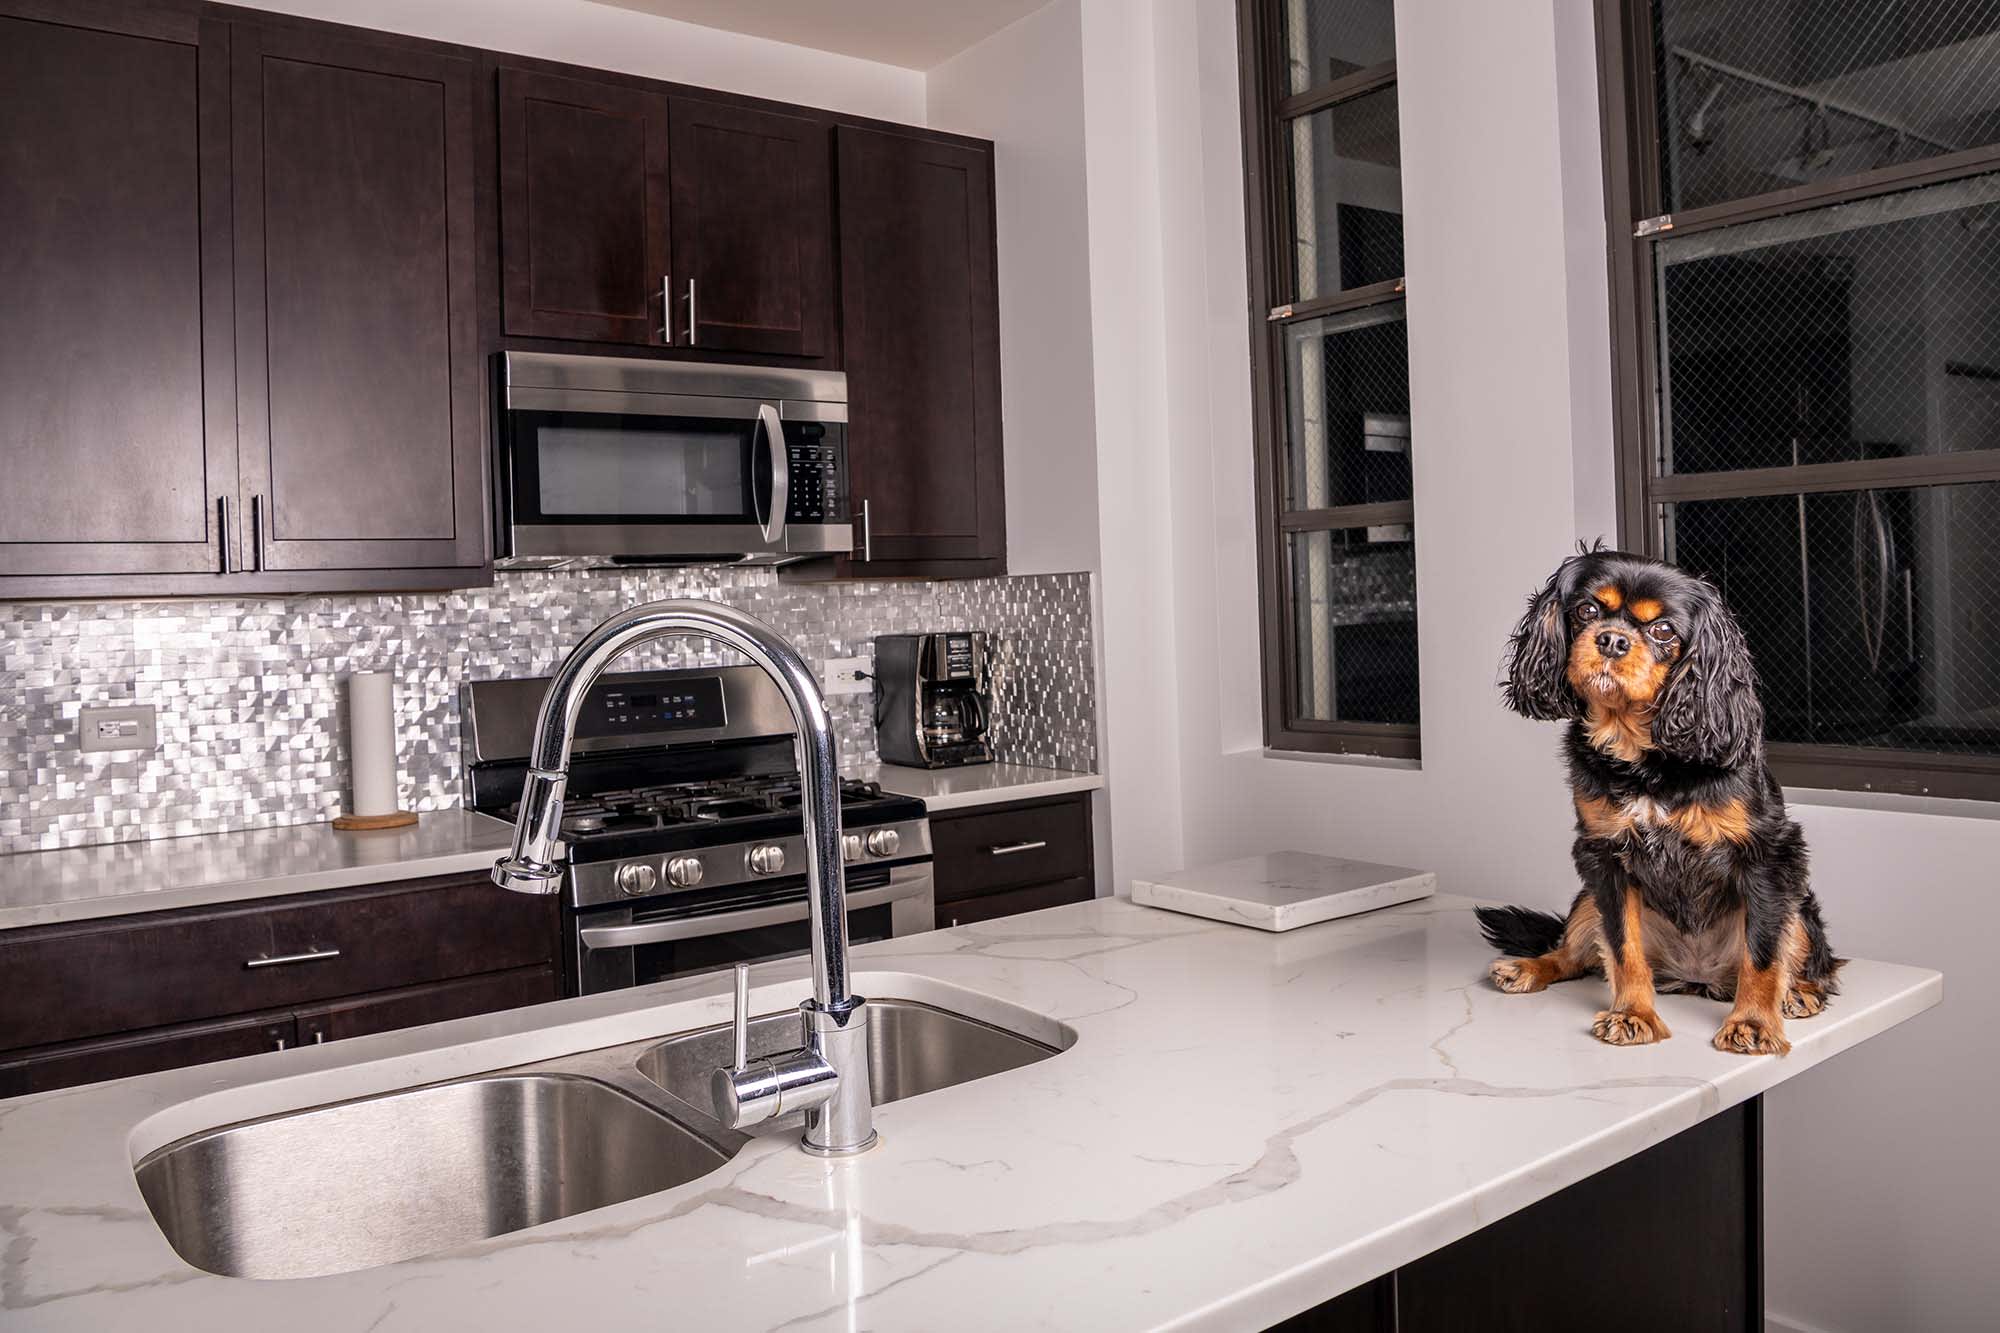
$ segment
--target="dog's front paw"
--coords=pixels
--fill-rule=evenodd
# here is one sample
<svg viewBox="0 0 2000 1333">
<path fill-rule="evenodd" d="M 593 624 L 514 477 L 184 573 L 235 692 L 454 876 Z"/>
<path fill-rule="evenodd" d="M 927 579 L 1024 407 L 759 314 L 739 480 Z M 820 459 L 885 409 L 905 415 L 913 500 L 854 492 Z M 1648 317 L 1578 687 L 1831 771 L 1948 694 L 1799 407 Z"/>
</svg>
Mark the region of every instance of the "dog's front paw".
<svg viewBox="0 0 2000 1333">
<path fill-rule="evenodd" d="M 1827 1004 L 1827 997 L 1823 988 L 1811 982 L 1799 982 L 1787 991 L 1781 1005 L 1781 1012 L 1785 1018 L 1803 1018 L 1815 1016 L 1824 1010 Z"/>
<path fill-rule="evenodd" d="M 1713 1040 L 1714 1048 L 1728 1053 L 1785 1055 L 1792 1048 L 1784 1035 L 1781 1022 L 1759 1015 L 1732 1015 L 1717 1032 Z"/>
<path fill-rule="evenodd" d="M 1598 1040 L 1615 1045 L 1643 1045 L 1665 1040 L 1671 1035 L 1667 1025 L 1652 1009 L 1603 1010 L 1596 1015 L 1591 1032 Z"/>
<path fill-rule="evenodd" d="M 1503 992 L 1514 994 L 1530 993 L 1544 990 L 1550 985 L 1544 971 L 1531 960 L 1511 958 L 1502 958 L 1494 961 L 1489 968 L 1489 976 L 1496 988 Z"/>
</svg>

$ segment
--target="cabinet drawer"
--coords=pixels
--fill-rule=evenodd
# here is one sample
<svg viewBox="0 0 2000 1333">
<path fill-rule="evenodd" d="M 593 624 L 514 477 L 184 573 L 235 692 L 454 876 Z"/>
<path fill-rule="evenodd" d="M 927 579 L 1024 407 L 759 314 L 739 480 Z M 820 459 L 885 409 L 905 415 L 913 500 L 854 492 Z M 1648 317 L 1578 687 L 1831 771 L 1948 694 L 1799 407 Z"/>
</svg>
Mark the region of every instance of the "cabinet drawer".
<svg viewBox="0 0 2000 1333">
<path fill-rule="evenodd" d="M 232 1019 L 180 1025 L 151 1031 L 56 1045 L 0 1055 L 0 1099 L 284 1049 L 295 1042 L 295 1024 L 291 1012 L 242 1015 Z"/>
<path fill-rule="evenodd" d="M 965 814 L 933 817 L 932 830 L 937 901 L 946 902 L 1009 888 L 1093 874 L 1088 796 L 1078 795 L 987 809 Z"/>
<path fill-rule="evenodd" d="M 1079 877 L 939 904 L 936 908 L 936 928 L 946 929 L 1088 900 L 1095 895 L 1091 879 Z"/>
<path fill-rule="evenodd" d="M 231 907 L 147 914 L 0 933 L 0 975 L 9 979 L 0 1006 L 0 1050 L 282 1007 L 552 961 L 558 900 L 503 893 L 480 875 L 429 879 Z"/>
</svg>

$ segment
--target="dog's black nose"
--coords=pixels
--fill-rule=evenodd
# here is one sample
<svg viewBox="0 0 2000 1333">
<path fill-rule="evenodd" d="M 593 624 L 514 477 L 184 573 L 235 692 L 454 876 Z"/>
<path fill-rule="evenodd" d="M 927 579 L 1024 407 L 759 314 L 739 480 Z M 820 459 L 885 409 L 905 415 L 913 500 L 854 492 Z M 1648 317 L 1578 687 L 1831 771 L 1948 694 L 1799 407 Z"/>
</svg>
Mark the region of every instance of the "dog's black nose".
<svg viewBox="0 0 2000 1333">
<path fill-rule="evenodd" d="M 1607 629 L 1599 632 L 1595 638 L 1596 645 L 1601 655 L 1606 658 L 1615 659 L 1625 656 L 1631 648 L 1631 640 L 1625 633 L 1615 630 Z"/>
</svg>

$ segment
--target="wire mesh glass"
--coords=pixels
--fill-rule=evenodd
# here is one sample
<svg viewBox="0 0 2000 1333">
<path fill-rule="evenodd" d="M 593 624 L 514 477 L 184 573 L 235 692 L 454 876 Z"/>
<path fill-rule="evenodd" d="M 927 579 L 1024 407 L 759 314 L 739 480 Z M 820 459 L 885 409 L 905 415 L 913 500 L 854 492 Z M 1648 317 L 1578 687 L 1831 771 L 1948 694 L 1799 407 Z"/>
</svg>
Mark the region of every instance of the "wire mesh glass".
<svg viewBox="0 0 2000 1333">
<path fill-rule="evenodd" d="M 1395 58 L 1394 0 L 1282 0 L 1279 6 L 1287 93 L 1304 92 L 1360 70 Z"/>
<path fill-rule="evenodd" d="M 1673 213 L 2000 142 L 2000 7 L 1989 0 L 1655 0 L 1654 11 L 1662 196 Z"/>
<path fill-rule="evenodd" d="M 1988 175 L 1664 240 L 1655 246 L 1663 403 L 1659 471 L 1689 473 L 1942 454 L 2000 448 L 2000 176 Z"/>
<path fill-rule="evenodd" d="M 2000 482 L 1686 502 L 1666 507 L 1667 558 L 1717 584 L 1741 624 L 1757 664 L 1770 740 L 1933 753 L 2000 755 L 2000 552 Z"/>
<path fill-rule="evenodd" d="M 1392 85 L 1289 122 L 1294 300 L 1308 300 L 1403 276 L 1404 266 L 1399 131 L 1396 88 Z"/>
<path fill-rule="evenodd" d="M 1415 724 L 1418 720 L 1418 671 L 1413 532 L 1408 523 L 1375 527 L 1293 532 L 1287 538 L 1288 577 L 1290 581 L 1293 652 L 1292 708 L 1294 718 L 1331 722 Z"/>
<path fill-rule="evenodd" d="M 1403 301 L 1393 301 L 1351 312 L 1295 322 L 1284 327 L 1284 367 L 1287 410 L 1285 508 L 1294 511 L 1412 499 L 1410 412 L 1407 341 Z"/>
</svg>

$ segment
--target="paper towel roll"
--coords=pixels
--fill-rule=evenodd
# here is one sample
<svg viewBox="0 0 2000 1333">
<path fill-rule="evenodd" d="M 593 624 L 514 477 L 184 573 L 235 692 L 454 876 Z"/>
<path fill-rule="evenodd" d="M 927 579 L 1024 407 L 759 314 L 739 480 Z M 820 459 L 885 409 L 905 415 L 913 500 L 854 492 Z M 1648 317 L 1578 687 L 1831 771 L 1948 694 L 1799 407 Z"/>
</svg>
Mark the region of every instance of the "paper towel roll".
<svg viewBox="0 0 2000 1333">
<path fill-rule="evenodd" d="M 357 672 L 350 675 L 348 683 L 349 719 L 349 747 L 352 777 L 351 800 L 348 813 L 358 816 L 388 815 L 397 812 L 397 771 L 391 674 L 380 672 Z"/>
</svg>

